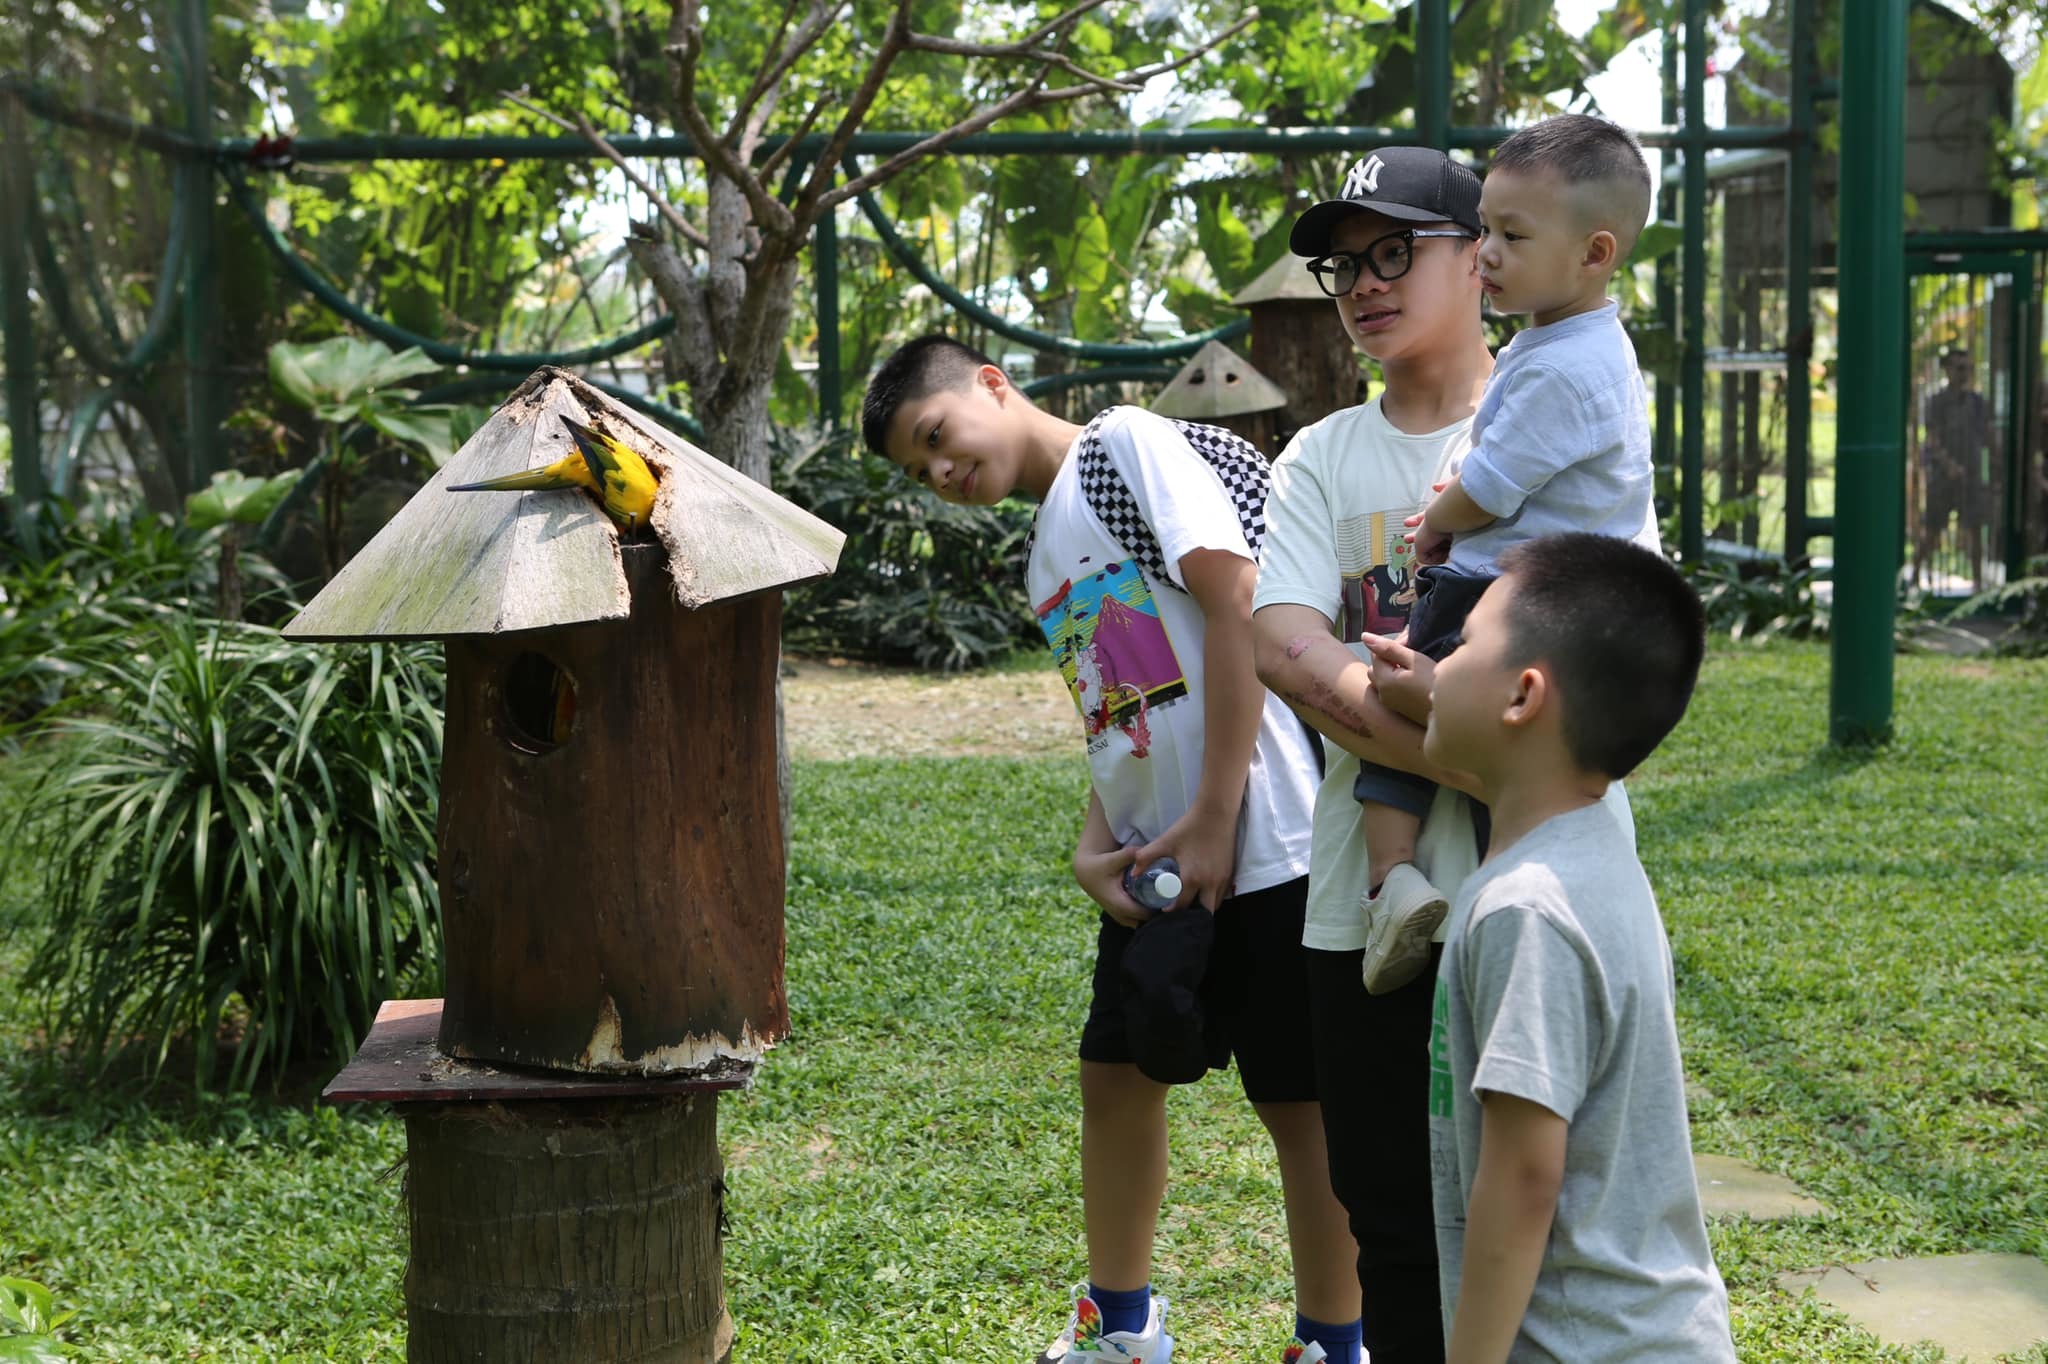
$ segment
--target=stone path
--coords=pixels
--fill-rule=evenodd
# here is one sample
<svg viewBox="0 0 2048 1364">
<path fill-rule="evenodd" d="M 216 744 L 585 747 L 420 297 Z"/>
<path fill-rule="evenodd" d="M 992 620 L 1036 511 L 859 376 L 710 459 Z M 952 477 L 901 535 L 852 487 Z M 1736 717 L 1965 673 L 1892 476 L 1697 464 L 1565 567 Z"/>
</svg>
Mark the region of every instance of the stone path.
<svg viewBox="0 0 2048 1364">
<path fill-rule="evenodd" d="M 2012 1254 L 1962 1254 L 1831 1266 L 1781 1275 L 1779 1284 L 1795 1294 L 1809 1290 L 1886 1343 L 1907 1346 L 1926 1340 L 1941 1346 L 1950 1360 L 1988 1364 L 1999 1356 L 2023 1351 L 2048 1338 L 2048 1265 L 2031 1256 Z"/>
<path fill-rule="evenodd" d="M 1821 1215 L 1825 1210 L 1822 1204 L 1804 1194 L 1790 1180 L 1726 1156 L 1695 1154 L 1694 1158 L 1703 1211 L 1708 1218 L 1745 1215 L 1758 1220 Z"/>
</svg>

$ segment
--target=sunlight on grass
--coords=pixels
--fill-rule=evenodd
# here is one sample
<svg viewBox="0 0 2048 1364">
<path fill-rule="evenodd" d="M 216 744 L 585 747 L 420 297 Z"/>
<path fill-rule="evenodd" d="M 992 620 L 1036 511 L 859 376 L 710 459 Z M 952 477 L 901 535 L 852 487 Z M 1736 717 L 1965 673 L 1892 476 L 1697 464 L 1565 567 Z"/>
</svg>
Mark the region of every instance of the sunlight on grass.
<svg viewBox="0 0 2048 1364">
<path fill-rule="evenodd" d="M 1912 1360 L 1774 1286 L 1779 1271 L 1904 1252 L 2000 1249 L 2048 1257 L 2048 975 L 2048 856 L 2039 832 L 2048 789 L 2047 664 L 1901 658 L 1897 742 L 1875 755 L 1826 750 L 1827 653 L 1819 647 L 1717 650 L 1690 720 L 1632 784 L 1644 854 L 1671 927 L 1698 1149 L 1736 1155 L 1787 1175 L 1832 1210 L 1822 1218 L 1713 1228 L 1746 1360 Z M 741 1363 L 892 1360 L 908 1347 L 933 1358 L 1029 1359 L 1064 1319 L 1063 1288 L 1083 1274 L 1073 1054 L 1093 933 L 1066 867 L 1086 780 L 1076 759 L 868 761 L 800 765 L 787 975 L 796 1034 L 721 1112 L 729 1169 L 728 1283 Z M 233 1361 L 402 1359 L 402 1129 L 392 1117 L 251 1103 L 146 1102 L 46 1075 L 34 1062 L 35 1010 L 11 984 L 29 945 L 30 888 L 13 882 L 0 905 L 0 1035 L 0 1274 L 26 1270 L 85 1312 L 70 1334 L 97 1359 Z M 1188 1359 L 1275 1359 L 1292 1319 L 1277 1175 L 1232 1076 L 1175 1095 L 1174 1178 L 1155 1275 Z"/>
</svg>

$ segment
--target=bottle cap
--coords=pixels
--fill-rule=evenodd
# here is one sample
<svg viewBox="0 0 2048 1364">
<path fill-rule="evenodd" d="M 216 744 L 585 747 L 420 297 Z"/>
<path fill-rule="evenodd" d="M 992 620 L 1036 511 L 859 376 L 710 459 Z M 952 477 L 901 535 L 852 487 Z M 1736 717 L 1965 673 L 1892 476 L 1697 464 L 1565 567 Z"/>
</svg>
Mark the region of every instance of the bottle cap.
<svg viewBox="0 0 2048 1364">
<path fill-rule="evenodd" d="M 1156 873 L 1153 879 L 1153 888 L 1159 896 L 1169 901 L 1178 898 L 1183 888 L 1182 879 L 1173 871 L 1161 871 Z"/>
</svg>

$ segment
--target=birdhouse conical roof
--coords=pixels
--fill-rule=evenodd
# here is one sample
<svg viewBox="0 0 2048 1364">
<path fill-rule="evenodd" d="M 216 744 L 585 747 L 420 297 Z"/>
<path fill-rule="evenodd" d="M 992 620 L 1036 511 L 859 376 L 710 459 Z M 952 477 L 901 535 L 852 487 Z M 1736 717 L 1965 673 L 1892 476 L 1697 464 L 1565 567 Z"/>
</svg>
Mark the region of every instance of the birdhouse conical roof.
<svg viewBox="0 0 2048 1364">
<path fill-rule="evenodd" d="M 1208 419 L 1241 415 L 1285 407 L 1288 398 L 1277 386 L 1221 342 L 1211 340 L 1194 355 L 1153 402 L 1150 409 L 1159 415 L 1187 419 Z"/>
<path fill-rule="evenodd" d="M 545 467 L 574 449 L 562 415 L 594 427 L 640 452 L 660 480 L 649 525 L 664 549 L 677 599 L 689 608 L 826 576 L 834 570 L 844 534 L 566 371 L 549 366 L 527 378 L 451 459 L 292 621 L 283 634 L 304 639 L 386 639 L 492 634 L 627 618 L 632 606 L 615 524 L 585 490 L 450 492 L 448 487 Z"/>
<path fill-rule="evenodd" d="M 1327 297 L 1306 268 L 1307 261 L 1290 253 L 1282 256 L 1230 300 L 1233 306 L 1248 307 L 1254 304 L 1278 301 L 1301 301 L 1328 302 Z"/>
</svg>

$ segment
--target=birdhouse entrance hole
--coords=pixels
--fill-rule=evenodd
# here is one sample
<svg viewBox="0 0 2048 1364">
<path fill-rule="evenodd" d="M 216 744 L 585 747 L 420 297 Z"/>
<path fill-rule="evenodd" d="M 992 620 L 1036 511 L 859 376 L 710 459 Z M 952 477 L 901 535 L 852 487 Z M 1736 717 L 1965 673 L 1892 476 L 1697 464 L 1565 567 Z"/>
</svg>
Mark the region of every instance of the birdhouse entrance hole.
<svg viewBox="0 0 2048 1364">
<path fill-rule="evenodd" d="M 532 754 L 547 753 L 567 741 L 573 730 L 576 717 L 576 689 L 572 677 L 541 653 L 527 651 L 514 656 L 504 667 L 499 686 L 505 738 L 515 749 Z"/>
</svg>

